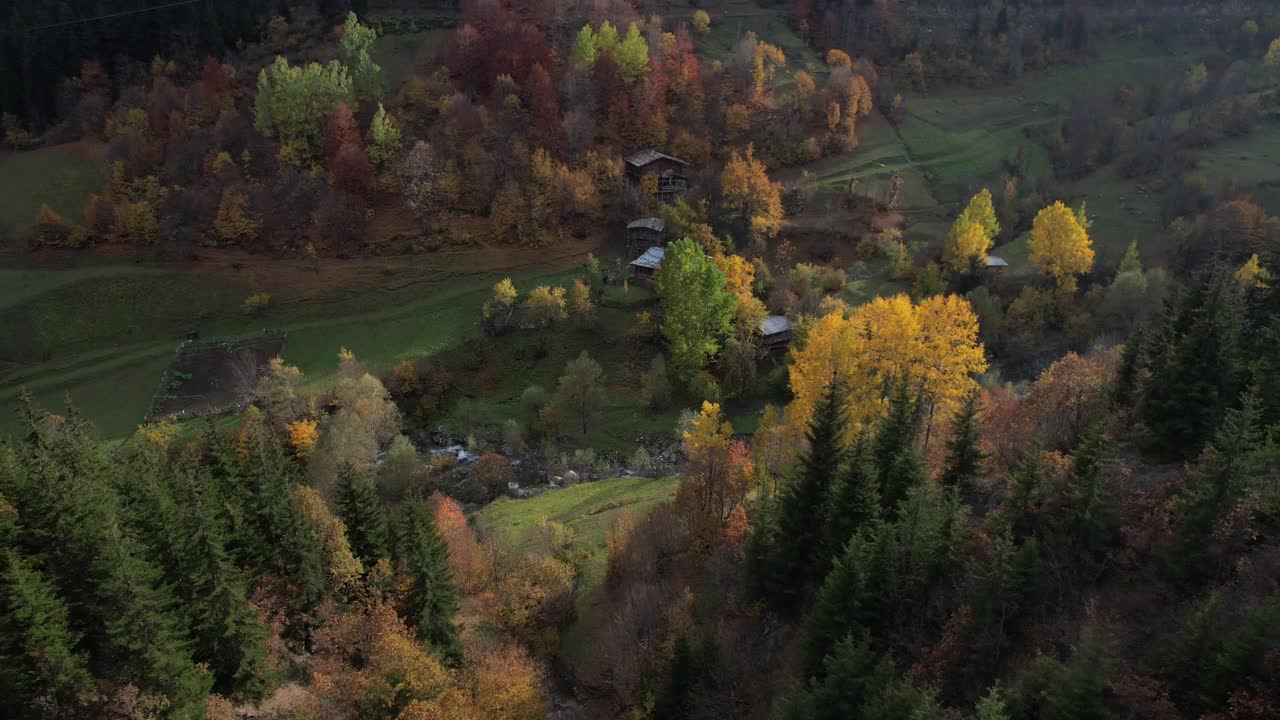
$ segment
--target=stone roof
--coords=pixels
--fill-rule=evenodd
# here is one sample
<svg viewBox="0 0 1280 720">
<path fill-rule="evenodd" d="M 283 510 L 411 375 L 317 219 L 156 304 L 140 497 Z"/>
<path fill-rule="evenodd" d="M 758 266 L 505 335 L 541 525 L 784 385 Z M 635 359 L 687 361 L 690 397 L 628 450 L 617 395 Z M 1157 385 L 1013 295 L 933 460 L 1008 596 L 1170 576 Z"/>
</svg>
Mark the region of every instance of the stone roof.
<svg viewBox="0 0 1280 720">
<path fill-rule="evenodd" d="M 633 154 L 625 158 L 626 163 L 638 168 L 643 167 L 659 159 L 667 159 L 678 163 L 682 165 L 687 165 L 687 162 L 675 157 L 663 153 L 651 148 L 649 148 Z"/>
<path fill-rule="evenodd" d="M 661 232 L 665 229 L 665 223 L 661 218 L 655 217 L 651 217 L 634 220 L 627 225 L 627 230 L 638 229 L 646 229 Z"/>
<path fill-rule="evenodd" d="M 767 336 L 774 335 L 791 330 L 792 325 L 791 321 L 786 316 L 772 315 L 762 320 L 759 327 L 762 335 Z"/>
<path fill-rule="evenodd" d="M 651 247 L 640 256 L 631 262 L 629 265 L 655 270 L 661 266 L 665 253 L 665 249 L 661 247 Z"/>
<path fill-rule="evenodd" d="M 987 256 L 985 263 L 986 267 L 1007 267 L 1008 263 L 1002 258 L 995 256 Z"/>
</svg>

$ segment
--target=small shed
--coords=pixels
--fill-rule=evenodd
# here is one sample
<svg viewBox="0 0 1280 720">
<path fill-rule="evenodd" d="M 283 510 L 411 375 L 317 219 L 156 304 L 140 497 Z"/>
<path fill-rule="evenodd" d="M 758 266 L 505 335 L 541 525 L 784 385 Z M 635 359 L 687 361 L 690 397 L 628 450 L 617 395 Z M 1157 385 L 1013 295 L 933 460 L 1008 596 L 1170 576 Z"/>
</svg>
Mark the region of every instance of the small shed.
<svg viewBox="0 0 1280 720">
<path fill-rule="evenodd" d="M 669 202 L 679 197 L 683 197 L 687 191 L 688 185 L 686 174 L 687 162 L 654 149 L 649 148 L 625 157 L 625 172 L 628 182 L 633 185 L 639 185 L 646 176 L 652 175 L 657 177 L 657 198 L 662 202 Z"/>
<path fill-rule="evenodd" d="M 1000 272 L 1009 266 L 1008 265 L 1007 261 L 1000 257 L 996 256 L 987 256 L 984 264 L 988 271 L 995 272 Z"/>
<path fill-rule="evenodd" d="M 787 317 L 778 315 L 770 315 L 762 320 L 759 326 L 762 346 L 770 348 L 787 346 L 791 338 L 792 322 Z"/>
<path fill-rule="evenodd" d="M 661 218 L 655 217 L 636 219 L 627 225 L 626 238 L 626 253 L 628 257 L 635 257 L 640 253 L 652 247 L 659 247 L 665 245 L 665 223 Z"/>
<path fill-rule="evenodd" d="M 653 278 L 656 274 L 661 265 L 665 255 L 665 249 L 662 247 L 652 247 L 647 249 L 638 257 L 629 264 L 634 275 L 643 278 Z"/>
</svg>

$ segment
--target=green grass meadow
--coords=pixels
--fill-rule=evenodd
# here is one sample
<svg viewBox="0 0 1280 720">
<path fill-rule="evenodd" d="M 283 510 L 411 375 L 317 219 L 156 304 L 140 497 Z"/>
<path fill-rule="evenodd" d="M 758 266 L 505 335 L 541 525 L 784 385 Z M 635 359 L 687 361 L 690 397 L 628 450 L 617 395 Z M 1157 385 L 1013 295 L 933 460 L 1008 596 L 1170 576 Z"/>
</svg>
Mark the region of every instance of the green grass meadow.
<svg viewBox="0 0 1280 720">
<path fill-rule="evenodd" d="M 16 416 L 10 411 L 20 390 L 27 389 L 41 406 L 61 412 L 67 397 L 106 439 L 127 436 L 144 418 L 163 371 L 186 332 L 196 328 L 204 338 L 248 336 L 270 329 L 289 333 L 283 359 L 302 368 L 313 388 L 326 382 L 336 369 L 338 349 L 348 347 L 375 372 L 386 371 L 396 360 L 436 354 L 459 343 L 475 324 L 481 304 L 502 272 L 452 272 L 438 255 L 392 259 L 383 269 L 326 286 L 323 273 L 304 288 L 292 286 L 288 277 L 275 277 L 269 264 L 237 271 L 222 267 L 198 269 L 116 264 L 58 270 L 0 269 L 0 406 L 0 436 L 16 429 Z M 562 263 L 523 267 L 511 274 L 521 286 L 562 282 L 570 276 Z M 263 317 L 248 317 L 239 307 L 248 294 L 261 291 L 272 294 L 272 305 Z"/>
<path fill-rule="evenodd" d="M 101 191 L 103 184 L 103 169 L 101 163 L 87 154 L 82 146 L 73 144 L 22 152 L 0 154 L 0 230 L 15 234 L 32 223 L 37 210 L 43 202 L 69 219 L 77 221 L 81 218 L 85 201 L 89 193 Z"/>
</svg>

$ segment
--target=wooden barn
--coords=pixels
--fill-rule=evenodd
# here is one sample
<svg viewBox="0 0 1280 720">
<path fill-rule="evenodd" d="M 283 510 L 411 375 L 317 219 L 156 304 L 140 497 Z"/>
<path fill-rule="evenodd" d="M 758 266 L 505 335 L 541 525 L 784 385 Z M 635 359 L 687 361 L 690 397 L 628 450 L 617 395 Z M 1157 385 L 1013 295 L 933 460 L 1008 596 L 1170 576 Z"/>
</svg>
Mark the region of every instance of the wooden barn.
<svg viewBox="0 0 1280 720">
<path fill-rule="evenodd" d="M 657 199 L 662 202 L 671 202 L 687 193 L 688 181 L 686 175 L 687 162 L 650 148 L 625 157 L 625 174 L 629 184 L 640 185 L 645 177 L 652 175 L 657 177 Z"/>
<path fill-rule="evenodd" d="M 629 264 L 633 275 L 638 278 L 647 279 L 653 279 L 661 265 L 665 255 L 665 249 L 661 247 L 651 247 Z"/>
<path fill-rule="evenodd" d="M 789 343 L 791 338 L 792 323 L 786 316 L 770 315 L 762 320 L 759 327 L 761 335 L 761 346 L 769 349 L 786 347 Z"/>
<path fill-rule="evenodd" d="M 1000 257 L 994 256 L 989 256 L 984 260 L 984 265 L 987 271 L 997 273 L 1004 271 L 1008 266 L 1007 261 Z"/>
<path fill-rule="evenodd" d="M 634 257 L 652 247 L 660 247 L 665 245 L 665 223 L 661 218 L 651 217 L 634 220 L 628 224 L 626 230 L 626 257 Z"/>
</svg>

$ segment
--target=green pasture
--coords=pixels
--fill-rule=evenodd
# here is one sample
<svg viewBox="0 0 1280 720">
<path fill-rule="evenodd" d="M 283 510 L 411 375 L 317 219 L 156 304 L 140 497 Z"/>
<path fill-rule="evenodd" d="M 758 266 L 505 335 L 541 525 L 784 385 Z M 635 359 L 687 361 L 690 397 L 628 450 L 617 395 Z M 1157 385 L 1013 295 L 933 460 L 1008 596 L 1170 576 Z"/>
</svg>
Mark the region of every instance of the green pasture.
<svg viewBox="0 0 1280 720">
<path fill-rule="evenodd" d="M 558 522 L 573 528 L 574 536 L 570 549 L 579 559 L 579 583 L 575 600 L 576 619 L 561 637 L 561 655 L 572 662 L 584 656 L 587 641 L 594 636 L 607 617 L 607 609 L 602 606 L 603 582 L 607 559 L 607 534 L 619 515 L 626 511 L 641 517 L 654 506 L 673 497 L 680 478 L 615 478 L 549 491 L 530 499 L 498 499 L 473 515 L 474 525 L 483 531 L 491 532 L 510 547 L 516 548 L 541 519 Z"/>
<path fill-rule="evenodd" d="M 437 55 L 444 50 L 453 31 L 448 28 L 435 28 L 412 33 L 394 34 L 385 34 L 378 37 L 373 46 L 371 54 L 374 61 L 381 66 L 385 87 L 393 93 L 415 72 L 427 73 L 436 66 Z"/>
<path fill-rule="evenodd" d="M 491 340 L 479 370 L 454 373 L 461 398 L 454 406 L 444 425 L 467 433 L 480 429 L 494 431 L 509 419 L 528 430 L 537 420 L 535 412 L 520 402 L 524 390 L 537 384 L 553 397 L 566 364 L 584 351 L 601 365 L 605 378 L 605 401 L 597 413 L 589 420 L 587 436 L 582 436 L 574 418 L 565 416 L 562 429 L 566 449 L 589 446 L 597 452 L 625 455 L 633 451 L 639 436 L 671 432 L 681 408 L 694 406 L 693 401 L 679 397 L 664 411 L 649 410 L 643 403 L 640 381 L 652 358 L 661 352 L 660 343 L 637 339 L 630 334 L 641 307 L 600 307 L 594 328 L 579 328 L 570 320 L 545 330 L 517 329 Z M 468 364 L 464 357 L 455 357 L 453 363 Z M 648 289 L 632 288 L 631 293 L 649 293 Z M 459 355 L 471 352 L 465 349 L 458 349 Z"/>
<path fill-rule="evenodd" d="M 307 288 L 293 287 L 287 278 L 275 278 L 269 268 L 204 268 L 198 272 L 161 266 L 108 265 L 63 271 L 3 269 L 0 275 L 0 397 L 0 435 L 15 430 L 15 417 L 8 409 L 24 387 L 43 407 L 63 409 L 67 397 L 108 439 L 127 435 L 144 418 L 165 367 L 185 333 L 196 328 L 204 338 L 247 336 L 269 329 L 288 332 L 285 360 L 302 368 L 312 385 L 324 383 L 335 371 L 339 347 L 351 349 L 374 371 L 384 371 L 398 359 L 435 354 L 460 342 L 474 325 L 480 307 L 501 272 L 456 273 L 442 268 L 439 256 L 395 259 L 394 274 L 370 273 L 365 278 L 324 286 L 323 274 Z M 561 264 L 524 267 L 511 274 L 519 281 L 563 282 L 567 276 Z M 272 294 L 271 308 L 261 317 L 244 316 L 239 307 L 248 294 L 261 291 Z"/>
<path fill-rule="evenodd" d="M 79 221 L 88 194 L 100 191 L 103 185 L 103 170 L 100 162 L 88 156 L 80 145 L 64 145 L 22 152 L 0 154 L 0 231 L 16 232 L 30 225 L 40 204 L 46 203 L 53 209 L 71 220 Z"/>
</svg>

